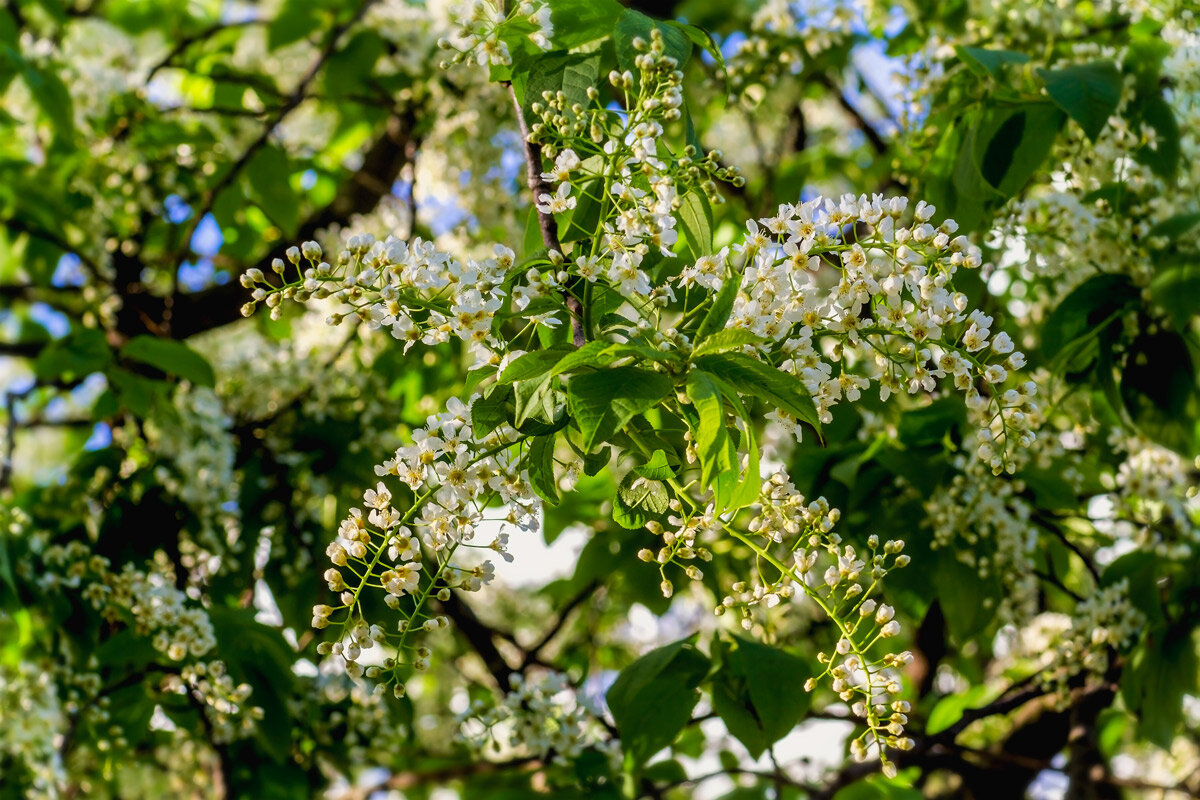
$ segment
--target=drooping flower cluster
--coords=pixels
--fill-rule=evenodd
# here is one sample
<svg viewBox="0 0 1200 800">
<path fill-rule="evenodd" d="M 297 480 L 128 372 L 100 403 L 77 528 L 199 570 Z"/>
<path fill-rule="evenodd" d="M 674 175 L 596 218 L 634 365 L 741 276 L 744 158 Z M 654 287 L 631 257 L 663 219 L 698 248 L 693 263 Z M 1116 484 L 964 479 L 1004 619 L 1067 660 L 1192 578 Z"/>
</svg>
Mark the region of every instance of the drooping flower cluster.
<svg viewBox="0 0 1200 800">
<path fill-rule="evenodd" d="M 243 314 L 251 314 L 257 301 L 265 303 L 276 317 L 285 298 L 300 302 L 330 298 L 352 310 L 337 310 L 329 318 L 330 324 L 338 324 L 351 314 L 374 328 L 387 328 L 395 338 L 405 342 L 406 351 L 418 342 L 428 345 L 444 343 L 456 338 L 468 344 L 480 365 L 495 361 L 495 353 L 503 348 L 493 334 L 492 324 L 507 295 L 502 286 L 515 258 L 512 250 L 497 244 L 492 259 L 460 261 L 418 237 L 409 243 L 391 237 L 381 242 L 366 234 L 351 237 L 346 248 L 338 254 L 336 267 L 323 260 L 321 245 L 310 241 L 288 250 L 287 257 L 298 277 L 288 280 L 289 266 L 279 258 L 271 266 L 285 281 L 277 286 L 267 281 L 261 270 L 253 269 L 242 276 L 242 285 L 253 289 L 252 301 L 243 308 Z"/>
<path fill-rule="evenodd" d="M 652 521 L 646 529 L 663 537 L 665 546 L 656 553 L 648 549 L 639 552 L 641 560 L 682 566 L 694 581 L 703 577 L 694 560 L 712 560 L 708 544 L 723 536 L 732 536 L 751 548 L 760 566 L 749 579 L 735 582 L 715 610 L 718 616 L 736 612 L 742 628 L 763 633 L 763 621 L 755 618 L 800 592 L 810 598 L 835 625 L 840 634 L 833 654 L 818 655 L 826 670 L 806 685 L 810 691 L 825 677 L 867 727 L 854 743 L 855 754 L 865 756 L 869 746 L 875 746 L 882 758 L 886 747 L 905 749 L 913 743 L 902 735 L 908 706 L 896 698 L 901 690 L 899 670 L 913 658 L 907 651 L 877 654 L 879 641 L 899 636 L 901 629 L 893 608 L 875 598 L 888 570 L 908 564 L 901 540 L 880 543 L 877 536 L 869 537 L 865 554 L 833 532 L 841 513 L 821 497 L 808 503 L 782 470 L 762 480 L 762 490 L 745 533 L 733 525 L 729 514 L 718 514 L 711 503 L 702 509 L 685 494 L 672 499 L 672 530 Z M 664 576 L 664 593 L 669 596 L 673 588 Z M 685 506 L 692 508 L 691 514 L 680 511 Z M 885 769 L 894 769 L 885 758 Z"/>
<path fill-rule="evenodd" d="M 501 532 L 506 526 L 526 531 L 537 525 L 538 503 L 524 476 L 518 434 L 505 426 L 476 435 L 468 404 L 452 398 L 445 412 L 428 418 L 426 426 L 413 432 L 412 444 L 399 448 L 393 457 L 375 468 L 380 478 L 397 478 L 413 495 L 403 512 L 393 504 L 393 493 L 383 481 L 363 494 L 364 509 L 352 508 L 326 551 L 333 565 L 324 574 L 330 590 L 338 593 L 339 606 L 317 605 L 313 612 L 313 626 L 319 629 L 339 625 L 339 640 L 322 642 L 318 652 L 342 657 L 351 676 L 383 677 L 386 683 L 398 681 L 397 667 L 406 664 L 420 670 L 428 667 L 429 650 L 411 643 L 415 632 L 436 630 L 449 624 L 445 616 L 433 614 L 427 605 L 432 599 L 449 600 L 451 590 L 477 591 L 491 580 L 495 571 L 491 561 L 469 566 L 453 561 L 461 547 L 503 552 L 508 536 Z M 368 621 L 362 603 L 362 592 L 369 587 L 383 590 L 386 605 L 400 614 L 397 624 Z M 364 669 L 359 656 L 376 648 L 393 651 Z M 488 545 L 472 544 L 477 533 L 495 537 Z M 396 693 L 404 689 L 396 682 Z"/>
<path fill-rule="evenodd" d="M 600 229 L 589 248 L 575 248 L 573 272 L 591 285 L 602 278 L 622 296 L 633 299 L 666 294 L 663 289 L 654 287 L 642 265 L 647 256 L 671 256 L 678 237 L 676 216 L 688 191 L 694 188 L 712 202 L 721 202 L 715 180 L 740 181 L 736 171 L 720 166 L 718 151 L 700 157 L 691 145 L 680 158 L 659 151 L 665 123 L 679 119 L 683 103 L 682 78 L 676 59 L 666 54 L 662 32 L 655 27 L 649 42 L 635 39 L 637 72 L 611 72 L 608 81 L 625 95 L 625 112 L 619 113 L 598 105 L 599 93 L 593 88 L 588 92 L 592 107 L 570 102 L 563 93 L 547 93 L 530 108 L 540 119 L 530 126 L 530 141 L 541 145 L 555 163 L 542 179 L 559 184 L 554 194 L 541 194 L 538 208 L 545 213 L 559 213 L 576 207 L 581 197 L 600 204 Z"/>
<path fill-rule="evenodd" d="M 900 670 L 913 659 L 908 651 L 876 653 L 878 642 L 899 636 L 901 629 L 893 608 L 874 597 L 889 570 L 907 565 L 909 557 L 902 554 L 903 540 L 881 542 L 874 534 L 867 539 L 867 553 L 845 543 L 833 529 L 841 514 L 822 497 L 807 503 L 784 472 L 779 470 L 764 480 L 757 515 L 749 522 L 749 536 L 739 536 L 778 572 L 771 580 L 759 569 L 752 580 L 733 585 L 733 593 L 723 599 L 717 613 L 737 609 L 746 628 L 754 607 L 769 608 L 801 591 L 817 604 L 840 632 L 833 653 L 818 653 L 818 660 L 826 666 L 824 672 L 805 683 L 810 692 L 822 680 L 829 677 L 833 691 L 851 706 L 853 713 L 867 724 L 865 730 L 852 743 L 852 753 L 861 760 L 873 746 L 883 761 L 885 772 L 894 773 L 895 767 L 886 757 L 885 748 L 908 749 L 913 741 L 903 736 L 908 704 L 897 698 L 901 691 Z"/>
<path fill-rule="evenodd" d="M 1010 380 L 1010 373 L 1025 367 L 1025 359 L 1006 332 L 993 332 L 994 319 L 978 310 L 968 310 L 967 296 L 954 290 L 952 279 L 959 268 L 976 269 L 982 264 L 981 252 L 948 219 L 936 228 L 930 223 L 936 209 L 920 201 L 909 225 L 901 224 L 908 199 L 848 195 L 837 201 L 820 197 L 797 205 L 783 204 L 776 216 L 749 222 L 740 242 L 683 270 L 677 281 L 682 288 L 698 285 L 716 292 L 727 280 L 739 280 L 741 287 L 726 327 L 746 330 L 774 344 L 783 358 L 781 368 L 798 376 L 813 397 L 823 422 L 832 420 L 831 408 L 844 400 L 853 402 L 874 383 L 885 401 L 892 393 L 927 394 L 947 382 L 963 393 L 979 434 L 978 456 L 997 473 L 1014 469 L 1009 450 L 1031 445 L 1040 416 L 1035 383 Z M 799 425 L 782 411 L 772 416 L 799 436 Z"/>
<path fill-rule="evenodd" d="M 1146 617 L 1130 603 L 1128 578 L 1105 587 L 1100 588 L 1077 605 L 1070 627 L 1056 646 L 1053 659 L 1056 665 L 1065 667 L 1068 675 L 1084 670 L 1101 675 L 1108 669 L 1111 651 L 1122 649 L 1140 634 Z"/>
<path fill-rule="evenodd" d="M 222 661 L 202 662 L 185 666 L 178 675 L 169 676 L 165 684 L 165 690 L 183 694 L 188 693 L 200 703 L 211 727 L 214 743 L 227 743 L 252 734 L 256 721 L 263 719 L 263 709 L 249 704 L 253 688 L 248 684 L 235 682 Z"/>
<path fill-rule="evenodd" d="M 482 751 L 489 746 L 496 751 L 512 751 L 541 758 L 552 757 L 555 763 L 567 764 L 588 747 L 613 748 L 599 719 L 600 715 L 571 684 L 564 674 L 552 672 L 534 679 L 527 679 L 521 674 L 511 675 L 511 690 L 505 693 L 493 704 L 478 699 L 459 717 L 460 739 L 476 750 Z"/>
<path fill-rule="evenodd" d="M 58 798 L 67 778 L 59 745 L 65 719 L 52 670 L 42 669 L 31 663 L 23 662 L 14 666 L 0 665 L 0 711 L 6 723 L 0 727 L 0 761 L 6 762 L 5 770 L 11 770 L 14 783 L 21 779 L 26 787 L 27 796 L 36 800 Z"/>
<path fill-rule="evenodd" d="M 521 0 L 506 12 L 505 7 L 509 5 L 501 0 L 468 0 L 451 8 L 451 16 L 461 25 L 453 38 L 439 40 L 439 46 L 455 51 L 453 62 L 461 62 L 474 59 L 478 65 L 502 66 L 512 64 L 512 58 L 507 38 L 523 35 L 538 48 L 545 51 L 551 49 L 550 37 L 554 34 L 550 6 L 543 0 Z"/>
<path fill-rule="evenodd" d="M 156 418 L 147 431 L 147 439 L 152 451 L 164 461 L 156 469 L 156 479 L 193 509 L 203 526 L 202 539 L 212 549 L 219 549 L 223 523 L 231 516 L 225 509 L 236 498 L 238 483 L 234 467 L 236 458 L 235 443 L 230 433 L 232 418 L 225 412 L 221 400 L 211 388 L 194 386 L 176 391 L 173 404 L 177 413 Z"/>
<path fill-rule="evenodd" d="M 94 553 L 84 542 L 74 541 L 61 545 L 52 545 L 45 550 L 42 560 L 46 568 L 39 580 L 46 589 L 67 588 L 78 589 L 82 597 L 110 621 L 128 623 L 141 635 L 149 636 L 155 648 L 173 661 L 202 657 L 216 646 L 214 631 L 207 613 L 175 586 L 170 576 L 158 571 L 143 571 L 126 562 L 120 572 L 113 572 L 108 558 Z"/>
<path fill-rule="evenodd" d="M 1118 519 L 1133 526 L 1133 543 L 1140 548 L 1153 548 L 1160 557 L 1182 560 L 1190 559 L 1200 542 L 1200 493 L 1197 489 L 1196 473 L 1200 466 L 1190 464 L 1177 453 L 1135 435 L 1118 444 L 1127 456 L 1119 465 L 1116 477 L 1116 498 L 1121 512 Z"/>
</svg>

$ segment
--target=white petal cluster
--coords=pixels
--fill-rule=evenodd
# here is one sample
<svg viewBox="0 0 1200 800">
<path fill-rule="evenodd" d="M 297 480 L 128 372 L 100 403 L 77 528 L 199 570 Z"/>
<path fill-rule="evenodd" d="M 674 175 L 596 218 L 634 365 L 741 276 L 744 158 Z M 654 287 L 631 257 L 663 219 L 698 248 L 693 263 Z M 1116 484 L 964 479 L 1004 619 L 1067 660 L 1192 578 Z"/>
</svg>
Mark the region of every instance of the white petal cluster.
<svg viewBox="0 0 1200 800">
<path fill-rule="evenodd" d="M 162 572 L 139 570 L 127 562 L 120 572 L 112 572 L 108 558 L 93 553 L 84 542 L 74 541 L 67 544 L 47 547 L 43 555 L 45 570 L 40 579 L 45 588 L 78 588 L 82 597 L 109 620 L 130 624 L 138 634 L 150 637 L 155 648 L 174 661 L 202 657 L 216 646 L 214 631 L 207 613 L 175 585 L 171 576 Z"/>
<path fill-rule="evenodd" d="M 482 751 L 490 744 L 493 750 L 515 755 L 532 755 L 540 758 L 553 757 L 555 763 L 568 764 L 586 748 L 594 747 L 616 751 L 615 744 L 610 741 L 596 711 L 571 684 L 565 674 L 550 672 L 534 679 L 518 674 L 511 675 L 511 689 L 491 704 L 477 699 L 459 718 L 460 730 L 459 739 L 475 749 Z"/>
<path fill-rule="evenodd" d="M 8 762 L 6 769 L 27 770 L 30 779 L 24 796 L 39 800 L 52 800 L 60 797 L 68 779 L 58 745 L 67 721 L 58 694 L 53 671 L 28 662 L 21 662 L 14 666 L 0 666 L 0 710 L 6 723 L 0 727 L 0 761 Z"/>
<path fill-rule="evenodd" d="M 248 702 L 252 694 L 252 689 L 249 684 L 235 682 L 228 672 L 225 663 L 219 660 L 186 665 L 178 675 L 171 675 L 164 686 L 164 690 L 189 695 L 200 703 L 211 728 L 214 743 L 228 743 L 253 734 L 256 721 L 261 720 L 264 712 L 260 707 L 252 706 Z"/>
<path fill-rule="evenodd" d="M 843 542 L 834 528 L 841 515 L 824 497 L 808 502 L 797 490 L 785 472 L 779 471 L 764 479 L 757 512 L 749 524 L 754 552 L 774 566 L 774 579 L 768 580 L 760 568 L 751 580 L 736 582 L 717 608 L 718 616 L 734 610 L 740 615 L 743 629 L 754 630 L 753 611 L 764 611 L 802 591 L 833 623 L 839 635 L 833 653 L 818 653 L 819 662 L 826 665 L 824 672 L 805 683 L 809 692 L 824 678 L 867 727 L 851 746 L 856 756 L 865 757 L 871 747 L 884 759 L 885 770 L 892 767 L 885 755 L 886 748 L 907 749 L 913 743 L 903 735 L 908 706 L 898 698 L 902 690 L 900 672 L 914 657 L 907 651 L 889 651 L 877 658 L 870 655 L 876 642 L 898 636 L 902 630 L 893 608 L 874 597 L 890 569 L 907 566 L 910 557 L 902 554 L 903 540 L 880 542 L 877 536 L 868 537 L 865 550 Z"/>
<path fill-rule="evenodd" d="M 285 279 L 281 286 L 268 282 L 261 270 L 251 269 L 242 278 L 243 285 L 253 289 L 252 300 L 242 311 L 251 314 L 257 301 L 265 303 L 276 317 L 285 299 L 301 302 L 330 298 L 352 310 L 335 312 L 328 320 L 336 325 L 352 314 L 372 328 L 385 328 L 408 349 L 417 343 L 436 345 L 456 339 L 468 343 L 479 364 L 494 362 L 503 347 L 493 334 L 493 321 L 505 302 L 504 281 L 514 262 L 514 251 L 496 244 L 492 258 L 461 261 L 418 237 L 410 243 L 391 237 L 379 242 L 369 234 L 354 235 L 336 258 L 336 267 L 323 260 L 322 246 L 310 241 L 287 252 L 292 269 L 280 258 L 272 264 L 273 271 Z M 297 277 L 288 281 L 287 274 L 293 270 Z"/>
<path fill-rule="evenodd" d="M 536 46 L 545 52 L 553 48 L 550 39 L 554 32 L 549 4 L 543 0 L 522 0 L 505 13 L 506 4 L 500 0 L 468 0 L 451 7 L 451 16 L 460 25 L 454 36 L 438 41 L 441 47 L 456 51 L 452 61 L 458 62 L 473 60 L 480 66 L 503 66 L 513 63 L 509 47 L 503 36 L 510 33 L 522 33 Z"/>
<path fill-rule="evenodd" d="M 490 560 L 468 567 L 452 561 L 460 548 L 478 548 L 506 555 L 507 535 L 501 534 L 485 545 L 471 544 L 480 528 L 507 528 L 527 532 L 537 526 L 539 504 L 529 485 L 516 443 L 520 437 L 505 426 L 478 438 L 474 433 L 469 404 L 454 398 L 442 413 L 428 417 L 426 426 L 413 432 L 410 443 L 375 469 L 380 478 L 399 482 L 411 496 L 403 513 L 397 506 L 393 492 L 383 480 L 363 494 L 363 508 L 352 508 L 326 551 L 332 565 L 324 574 L 330 590 L 339 593 L 339 606 L 314 606 L 312 626 L 321 629 L 337 623 L 341 634 L 337 641 L 321 643 L 317 651 L 342 658 L 352 676 L 378 677 L 384 674 L 376 665 L 365 669 L 357 662 L 362 652 L 380 646 L 396 649 L 398 657 L 384 658 L 387 681 L 395 679 L 394 667 L 405 662 L 420 670 L 428 667 L 429 650 L 412 645 L 411 636 L 419 631 L 432 631 L 449 625 L 446 617 L 432 614 L 426 604 L 431 597 L 446 600 L 452 588 L 475 592 L 494 578 L 494 566 Z M 371 622 L 362 615 L 361 594 L 368 586 L 382 588 L 386 605 L 400 614 L 398 624 Z M 344 611 L 341 621 L 332 617 Z"/>
<path fill-rule="evenodd" d="M 993 332 L 994 318 L 978 310 L 969 310 L 966 296 L 952 287 L 956 271 L 981 267 L 981 253 L 948 219 L 936 228 L 930 222 L 936 210 L 923 202 L 916 204 L 910 224 L 901 224 L 909 204 L 905 197 L 846 196 L 837 201 L 820 197 L 797 205 L 783 204 L 775 217 L 749 221 L 741 239 L 734 246 L 685 269 L 678 281 L 683 288 L 695 283 L 718 290 L 726 279 L 740 280 L 740 289 L 727 327 L 746 330 L 778 345 L 785 359 L 780 367 L 801 379 L 814 399 L 822 421 L 832 421 L 831 408 L 844 400 L 854 402 L 874 384 L 885 401 L 894 393 L 926 395 L 949 383 L 963 394 L 979 433 L 978 456 L 997 473 L 1014 469 L 1008 450 L 1031 445 L 1040 417 L 1036 384 L 1011 380 L 1009 374 L 1025 367 L 1025 360 L 1005 331 Z M 773 417 L 799 435 L 799 426 L 778 411 Z"/>
</svg>

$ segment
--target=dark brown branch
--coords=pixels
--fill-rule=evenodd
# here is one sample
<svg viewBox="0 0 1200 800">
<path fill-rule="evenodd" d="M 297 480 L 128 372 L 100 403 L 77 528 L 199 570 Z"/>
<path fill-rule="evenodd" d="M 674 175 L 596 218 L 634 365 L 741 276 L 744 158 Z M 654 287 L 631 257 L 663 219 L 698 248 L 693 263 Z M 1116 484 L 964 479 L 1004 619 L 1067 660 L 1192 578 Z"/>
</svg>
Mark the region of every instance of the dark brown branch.
<svg viewBox="0 0 1200 800">
<path fill-rule="evenodd" d="M 537 143 L 530 141 L 530 131 L 519 99 L 511 82 L 507 87 L 512 101 L 520 135 L 523 143 L 526 164 L 527 182 L 536 209 L 542 195 L 554 195 L 553 191 L 542 176 L 543 168 L 541 149 Z M 564 299 L 571 319 L 573 342 L 576 347 L 581 347 L 587 341 L 583 325 L 584 311 L 580 297 L 583 283 L 576 278 L 565 288 Z M 549 250 L 562 251 L 562 246 L 558 238 L 556 222 L 552 214 L 536 211 L 544 246 Z"/>
<path fill-rule="evenodd" d="M 148 84 L 159 71 L 169 66 L 192 45 L 207 39 L 225 30 L 257 24 L 262 24 L 263 20 L 257 19 L 247 19 L 238 21 L 217 23 L 188 36 L 181 37 L 173 48 L 158 62 L 151 69 L 147 74 L 145 81 Z"/>
<path fill-rule="evenodd" d="M 537 642 L 527 649 L 526 655 L 521 668 L 523 670 L 532 664 L 539 654 L 562 629 L 570 615 L 576 608 L 593 595 L 599 585 L 595 582 L 591 582 L 567 602 L 558 615 L 555 621 Z"/>
<path fill-rule="evenodd" d="M 849 99 L 846 95 L 827 75 L 821 73 L 814 76 L 815 80 L 834 94 L 840 106 L 851 118 L 862 132 L 876 153 L 882 155 L 888 152 L 889 146 L 887 142 L 875 127 Z"/>
<path fill-rule="evenodd" d="M 515 671 L 502 656 L 494 641 L 495 632 L 478 618 L 475 612 L 462 598 L 459 593 L 452 591 L 450 597 L 441 603 L 442 610 L 453 622 L 482 660 L 499 688 L 506 693 L 511 689 L 510 675 Z"/>
<path fill-rule="evenodd" d="M 70 253 L 78 257 L 81 263 L 97 281 L 104 281 L 103 272 L 99 264 L 89 256 L 73 247 L 67 240 L 56 234 L 40 228 L 36 228 L 21 220 L 15 219 L 3 220 L 4 225 L 14 231 L 25 234 L 57 246 L 66 253 Z"/>
</svg>

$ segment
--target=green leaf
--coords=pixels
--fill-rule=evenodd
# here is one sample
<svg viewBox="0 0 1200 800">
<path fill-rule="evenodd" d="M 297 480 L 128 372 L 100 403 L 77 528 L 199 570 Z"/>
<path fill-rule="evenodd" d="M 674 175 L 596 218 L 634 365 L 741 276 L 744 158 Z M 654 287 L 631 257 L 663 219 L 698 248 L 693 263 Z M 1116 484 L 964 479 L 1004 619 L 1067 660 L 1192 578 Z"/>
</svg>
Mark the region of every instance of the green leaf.
<svg viewBox="0 0 1200 800">
<path fill-rule="evenodd" d="M 693 44 L 686 34 L 676 27 L 654 19 L 634 9 L 626 9 L 618 19 L 613 35 L 618 63 L 621 71 L 631 71 L 636 76 L 640 73 L 635 63 L 638 52 L 633 45 L 634 39 L 639 37 L 649 43 L 651 39 L 651 31 L 656 28 L 661 31 L 664 42 L 664 53 L 678 61 L 678 68 L 682 69 L 690 56 Z"/>
<path fill-rule="evenodd" d="M 1192 628 L 1186 624 L 1164 631 L 1151 631 L 1144 643 L 1135 650 L 1121 679 L 1121 692 L 1128 708 L 1138 716 L 1138 733 L 1140 737 L 1166 750 L 1170 750 L 1184 715 L 1183 701 L 1185 695 L 1197 692 L 1200 669 Z"/>
<path fill-rule="evenodd" d="M 1167 180 L 1172 179 L 1176 173 L 1182 153 L 1180 127 L 1171 106 L 1161 95 L 1161 93 L 1143 100 L 1139 115 L 1141 122 L 1155 131 L 1154 148 L 1148 143 L 1135 151 L 1135 159 L 1148 166 L 1155 175 Z"/>
<path fill-rule="evenodd" d="M 606 702 L 616 723 L 624 751 L 637 764 L 643 764 L 654 754 L 672 743 L 688 722 L 700 696 L 698 689 L 709 669 L 709 660 L 688 641 L 681 641 L 654 650 L 623 669 L 606 695 Z"/>
<path fill-rule="evenodd" d="M 669 497 L 667 490 L 662 481 L 643 477 L 633 470 L 626 475 L 618 488 L 616 501 L 613 508 L 613 518 L 617 523 L 630 530 L 641 528 L 651 519 L 665 513 L 668 507 Z"/>
<path fill-rule="evenodd" d="M 249 187 L 246 195 L 260 207 L 265 215 L 282 229 L 287 236 L 294 232 L 299 225 L 300 205 L 299 198 L 290 185 L 291 166 L 285 153 L 278 147 L 268 146 L 260 149 L 245 166 L 245 173 Z"/>
<path fill-rule="evenodd" d="M 1146 235 L 1147 239 L 1159 237 L 1163 237 L 1174 240 L 1179 238 L 1200 224 L 1200 212 L 1177 214 L 1157 224 L 1148 231 Z"/>
<path fill-rule="evenodd" d="M 524 103 L 527 108 L 534 102 L 544 103 L 543 92 L 563 92 L 569 106 L 578 102 L 586 107 L 591 104 L 587 96 L 588 89 L 599 86 L 600 53 L 550 53 L 538 59 L 530 70 L 525 87 Z"/>
<path fill-rule="evenodd" d="M 1021 52 L 999 49 L 988 49 L 973 47 L 955 46 L 955 52 L 959 58 L 969 69 L 980 77 L 1001 77 L 1004 67 L 1015 64 L 1023 64 L 1029 61 L 1030 57 Z"/>
<path fill-rule="evenodd" d="M 781 650 L 739 637 L 734 637 L 731 648 L 722 652 L 721 665 L 713 677 L 712 693 L 713 709 L 725 723 L 729 732 L 745 745 L 752 758 L 758 758 L 766 749 L 789 733 L 806 715 L 811 705 L 811 695 L 803 689 L 806 679 L 812 675 L 809 665 L 803 660 Z"/>
<path fill-rule="evenodd" d="M 324 88 L 329 95 L 334 98 L 359 95 L 371 89 L 371 78 L 376 64 L 385 51 L 384 40 L 378 32 L 369 28 L 363 28 L 354 33 L 329 56 L 324 67 Z"/>
<path fill-rule="evenodd" d="M 269 24 L 267 30 L 267 50 L 272 51 L 305 38 L 320 28 L 319 4 L 310 0 L 285 0 Z"/>
<path fill-rule="evenodd" d="M 510 386 L 494 385 L 486 390 L 483 396 L 475 399 L 470 407 L 473 432 L 476 437 L 482 437 L 493 431 L 500 425 L 508 421 L 510 417 L 510 404 L 513 399 L 513 391 Z"/>
<path fill-rule="evenodd" d="M 935 705 L 930 713 L 926 726 L 926 734 L 931 735 L 939 733 L 949 728 L 960 720 L 967 709 L 982 707 L 991 699 L 995 691 L 984 685 L 976 685 L 966 691 L 953 694 L 944 697 Z"/>
<path fill-rule="evenodd" d="M 560 237 L 560 242 L 564 244 L 594 237 L 601 221 L 603 182 L 599 177 L 584 183 L 577 197 L 576 205 Z"/>
<path fill-rule="evenodd" d="M 1197 449 L 1196 421 L 1200 416 L 1200 389 L 1197 385 L 1196 366 L 1186 340 L 1178 332 L 1166 330 L 1140 334 L 1128 345 L 1120 381 L 1120 397 L 1128 414 L 1142 433 L 1188 457 L 1192 457 Z"/>
<path fill-rule="evenodd" d="M 510 384 L 544 375 L 552 369 L 567 353 L 574 352 L 574 348 L 569 345 L 561 345 L 550 348 L 525 353 L 512 361 L 502 372 L 497 379 L 498 384 Z"/>
<path fill-rule="evenodd" d="M 701 484 L 703 488 L 710 485 L 717 474 L 738 468 L 736 457 L 731 457 L 732 445 L 727 427 L 723 397 L 719 382 L 711 375 L 700 369 L 694 368 L 688 372 L 686 389 L 687 394 L 699 416 L 698 423 L 693 432 L 697 457 L 701 466 Z"/>
<path fill-rule="evenodd" d="M 714 297 L 712 304 L 697 330 L 694 341 L 699 345 L 708 338 L 724 328 L 731 314 L 736 299 L 740 290 L 742 275 L 736 272 L 726 278 L 720 289 Z"/>
<path fill-rule="evenodd" d="M 747 345 L 757 346 L 764 342 L 763 338 L 743 328 L 730 328 L 720 330 L 705 338 L 703 342 L 693 350 L 693 357 L 732 351 L 740 351 Z"/>
<path fill-rule="evenodd" d="M 554 28 L 553 42 L 556 47 L 571 49 L 609 36 L 613 29 L 613 22 L 625 9 L 615 0 L 555 0 L 550 4 L 551 10 L 551 18 Z"/>
<path fill-rule="evenodd" d="M 1115 274 L 1100 274 L 1089 279 L 1074 289 L 1051 313 L 1043 325 L 1041 334 L 1042 350 L 1047 357 L 1054 358 L 1065 351 L 1069 345 L 1092 332 L 1094 328 L 1124 309 L 1130 308 L 1138 302 L 1138 291 L 1127 276 Z"/>
<path fill-rule="evenodd" d="M 583 446 L 588 453 L 608 439 L 633 417 L 658 405 L 672 390 L 672 381 L 663 374 L 631 366 L 625 366 L 599 370 L 595 372 L 577 375 L 568 382 L 568 399 L 571 413 L 583 436 Z"/>
<path fill-rule="evenodd" d="M 47 68 L 40 68 L 22 59 L 19 65 L 21 75 L 28 87 L 33 101 L 37 104 L 45 118 L 49 120 L 54 129 L 56 141 L 69 141 L 75 133 L 75 120 L 73 100 L 68 89 L 59 75 Z"/>
<path fill-rule="evenodd" d="M 677 358 L 672 354 L 659 351 L 646 345 L 633 343 L 619 343 L 597 340 L 593 340 L 565 355 L 554 367 L 551 371 L 552 376 L 576 371 L 588 367 L 599 369 L 607 367 L 622 359 L 637 359 L 657 361 L 673 361 Z"/>
<path fill-rule="evenodd" d="M 50 381 L 61 378 L 68 380 L 79 378 L 104 369 L 112 359 L 112 353 L 108 346 L 103 332 L 94 328 L 75 328 L 65 337 L 50 343 L 38 355 L 34 363 L 34 370 L 39 380 Z"/>
<path fill-rule="evenodd" d="M 1190 320 L 1200 313 L 1200 257 L 1188 254 L 1178 258 L 1165 258 L 1160 260 L 1149 288 L 1152 299 L 1170 314 L 1177 328 L 1181 330 L 1187 330 Z"/>
<path fill-rule="evenodd" d="M 1031 103 L 1012 109 L 1001 109 L 986 122 L 978 141 L 987 143 L 980 155 L 979 167 L 984 179 L 1005 198 L 1012 197 L 1021 191 L 1047 159 L 1065 117 L 1059 109 L 1048 103 Z"/>
<path fill-rule="evenodd" d="M 690 247 L 693 259 L 713 254 L 713 213 L 707 195 L 699 189 L 694 189 L 683 197 L 678 214 L 680 225 Z"/>
<path fill-rule="evenodd" d="M 144 418 L 149 415 L 157 402 L 165 401 L 169 385 L 165 381 L 155 380 L 121 369 L 113 367 L 106 371 L 106 377 L 113 387 L 120 406 L 126 408 L 136 416 Z"/>
<path fill-rule="evenodd" d="M 696 365 L 735 387 L 744 395 L 751 395 L 759 398 L 771 405 L 787 412 L 819 432 L 820 426 L 815 406 L 798 379 L 744 353 L 725 353 L 698 357 L 693 360 Z"/>
<path fill-rule="evenodd" d="M 960 644 L 968 641 L 986 629 L 995 616 L 999 589 L 993 570 L 987 579 L 981 578 L 975 569 L 959 561 L 954 550 L 941 550 L 937 563 L 937 594 L 950 631 Z"/>
<path fill-rule="evenodd" d="M 634 468 L 633 472 L 642 477 L 658 481 L 667 481 L 675 477 L 675 471 L 670 465 L 665 451 L 659 449 L 654 451 L 651 457 L 646 463 Z"/>
<path fill-rule="evenodd" d="M 696 25 L 681 22 L 674 20 L 670 20 L 666 23 L 678 29 L 695 45 L 706 51 L 713 59 L 721 75 L 722 81 L 727 91 L 729 83 L 728 71 L 724 56 L 720 46 L 709 31 Z"/>
<path fill-rule="evenodd" d="M 1045 84 L 1048 95 L 1058 106 L 1080 125 L 1090 140 L 1095 141 L 1119 105 L 1123 79 L 1116 65 L 1111 61 L 1103 60 L 1080 65 L 1074 65 L 1051 70 L 1042 68 L 1036 71 Z"/>
<path fill-rule="evenodd" d="M 198 386 L 211 387 L 215 385 L 215 374 L 210 364 L 198 353 L 182 342 L 145 335 L 133 337 L 121 350 L 121 356 L 126 359 L 151 366 L 163 372 L 191 382 Z"/>
<path fill-rule="evenodd" d="M 530 438 L 528 454 L 525 462 L 532 487 L 541 499 L 552 505 L 556 505 L 561 498 L 555 477 L 554 462 L 554 446 L 556 433 Z"/>
</svg>

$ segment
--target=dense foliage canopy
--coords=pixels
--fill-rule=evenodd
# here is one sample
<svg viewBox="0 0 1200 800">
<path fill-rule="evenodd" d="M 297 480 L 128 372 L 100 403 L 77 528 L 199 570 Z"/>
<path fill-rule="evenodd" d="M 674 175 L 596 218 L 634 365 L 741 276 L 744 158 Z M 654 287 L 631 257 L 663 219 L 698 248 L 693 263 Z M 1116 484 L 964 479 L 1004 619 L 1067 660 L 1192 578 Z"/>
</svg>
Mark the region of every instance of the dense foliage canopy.
<svg viewBox="0 0 1200 800">
<path fill-rule="evenodd" d="M 0 8 L 0 789 L 0 797 L 837 798 L 1200 797 L 1200 383 L 1200 25 L 1188 0 L 1001 1 L 433 0 L 10 0 Z"/>
</svg>

